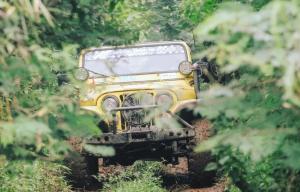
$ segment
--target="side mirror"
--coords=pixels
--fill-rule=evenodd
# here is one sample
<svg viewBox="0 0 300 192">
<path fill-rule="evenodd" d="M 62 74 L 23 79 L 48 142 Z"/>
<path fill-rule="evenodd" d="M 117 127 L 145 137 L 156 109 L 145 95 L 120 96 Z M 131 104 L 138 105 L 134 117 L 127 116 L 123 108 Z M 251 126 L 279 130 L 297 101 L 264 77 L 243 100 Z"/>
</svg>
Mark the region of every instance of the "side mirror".
<svg viewBox="0 0 300 192">
<path fill-rule="evenodd" d="M 88 69 L 87 71 L 85 68 L 79 67 L 81 68 L 77 68 L 74 72 L 74 75 L 75 79 L 82 81 L 84 81 L 88 79 L 89 75 Z"/>
<path fill-rule="evenodd" d="M 196 73 L 194 73 L 194 87 L 196 94 L 197 98 L 200 98 L 200 87 L 201 77 L 203 74 L 203 67 L 207 67 L 208 65 L 208 63 L 201 60 L 199 60 L 193 64 L 193 71 L 194 69 Z"/>
<path fill-rule="evenodd" d="M 199 60 L 194 63 L 193 64 L 193 69 L 196 70 L 202 70 L 202 67 L 208 67 L 209 63 L 207 62 L 201 61 L 203 60 Z"/>
<path fill-rule="evenodd" d="M 196 71 L 198 76 L 202 76 L 203 72 L 203 67 L 207 67 L 206 68 L 210 65 L 209 64 L 208 62 L 205 62 L 201 60 L 198 61 L 194 63 L 193 64 L 187 61 L 184 61 L 179 64 L 179 68 L 178 68 L 180 73 L 184 75 L 189 75 L 193 72 L 191 71 Z"/>
</svg>

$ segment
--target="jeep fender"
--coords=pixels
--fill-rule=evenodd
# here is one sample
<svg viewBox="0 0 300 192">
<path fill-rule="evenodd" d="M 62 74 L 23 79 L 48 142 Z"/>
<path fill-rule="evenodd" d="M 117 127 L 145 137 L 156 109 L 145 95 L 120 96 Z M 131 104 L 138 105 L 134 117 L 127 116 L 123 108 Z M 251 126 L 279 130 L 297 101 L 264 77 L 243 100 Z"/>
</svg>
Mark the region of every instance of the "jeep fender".
<svg viewBox="0 0 300 192">
<path fill-rule="evenodd" d="M 171 112 L 177 115 L 190 124 L 192 124 L 193 121 L 202 117 L 201 114 L 195 114 L 194 111 L 195 107 L 202 101 L 198 99 L 192 99 L 190 100 L 186 100 L 178 103 Z"/>
</svg>

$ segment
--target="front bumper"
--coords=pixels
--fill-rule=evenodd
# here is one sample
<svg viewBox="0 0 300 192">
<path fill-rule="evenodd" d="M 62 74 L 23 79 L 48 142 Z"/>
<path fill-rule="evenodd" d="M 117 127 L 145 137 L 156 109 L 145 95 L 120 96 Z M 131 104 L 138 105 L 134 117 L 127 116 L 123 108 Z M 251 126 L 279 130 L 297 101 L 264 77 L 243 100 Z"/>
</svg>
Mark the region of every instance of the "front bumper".
<svg viewBox="0 0 300 192">
<path fill-rule="evenodd" d="M 152 127 L 148 129 L 147 130 L 123 132 L 114 134 L 115 133 L 104 133 L 99 136 L 94 136 L 85 140 L 85 143 L 95 145 L 113 145 L 111 146 L 126 144 L 134 143 L 149 142 L 154 142 L 180 140 L 184 140 L 193 138 L 195 136 L 195 132 L 194 129 L 188 128 L 178 128 L 174 129 L 160 130 L 155 127 Z"/>
<path fill-rule="evenodd" d="M 177 164 L 178 162 L 178 157 L 186 156 L 192 151 L 191 144 L 195 135 L 194 129 L 189 128 L 185 128 L 172 130 L 157 130 L 155 127 L 147 131 L 140 131 L 117 133 L 118 134 L 109 133 L 105 133 L 100 136 L 95 136 L 91 138 L 85 140 L 85 144 L 96 146 L 109 146 L 113 147 L 115 151 L 115 155 L 110 157 L 106 157 L 97 155 L 90 152 L 86 152 L 85 151 L 86 155 L 91 155 L 101 157 L 104 161 L 104 165 L 118 164 L 125 165 L 131 165 L 134 161 L 139 160 L 156 160 L 163 161 L 168 163 Z"/>
</svg>

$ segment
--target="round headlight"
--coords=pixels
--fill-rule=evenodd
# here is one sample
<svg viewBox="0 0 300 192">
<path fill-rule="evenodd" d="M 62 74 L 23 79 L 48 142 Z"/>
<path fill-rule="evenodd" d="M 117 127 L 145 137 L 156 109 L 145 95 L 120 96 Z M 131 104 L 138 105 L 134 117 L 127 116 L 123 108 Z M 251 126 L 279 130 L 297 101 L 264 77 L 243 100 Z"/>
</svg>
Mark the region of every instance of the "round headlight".
<svg viewBox="0 0 300 192">
<path fill-rule="evenodd" d="M 78 68 L 77 70 L 76 68 L 74 75 L 77 80 L 83 81 L 87 80 L 89 76 L 89 72 L 84 68 Z"/>
<path fill-rule="evenodd" d="M 109 96 L 105 98 L 102 103 L 102 109 L 105 111 L 111 111 L 111 110 L 116 108 L 119 107 L 119 102 L 116 97 L 110 96 Z"/>
<path fill-rule="evenodd" d="M 173 103 L 173 99 L 172 96 L 167 93 L 162 93 L 164 94 L 160 94 L 156 96 L 156 104 L 164 108 L 169 108 L 171 107 Z"/>
<path fill-rule="evenodd" d="M 184 75 L 188 75 L 192 73 L 193 67 L 192 69 L 192 65 L 191 63 L 187 61 L 184 61 L 180 63 L 179 66 L 179 72 L 183 74 Z"/>
</svg>

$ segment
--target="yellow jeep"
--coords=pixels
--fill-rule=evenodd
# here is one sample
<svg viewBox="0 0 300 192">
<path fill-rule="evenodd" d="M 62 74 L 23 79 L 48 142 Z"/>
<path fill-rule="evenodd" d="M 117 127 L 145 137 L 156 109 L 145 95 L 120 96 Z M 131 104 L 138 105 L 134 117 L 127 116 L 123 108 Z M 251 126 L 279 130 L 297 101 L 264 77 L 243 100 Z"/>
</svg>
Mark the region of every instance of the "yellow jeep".
<svg viewBox="0 0 300 192">
<path fill-rule="evenodd" d="M 95 135 L 85 139 L 85 145 L 94 146 L 112 146 L 115 150 L 115 155 L 110 157 L 104 157 L 89 150 L 84 150 L 83 155 L 85 156 L 87 172 L 91 174 L 98 174 L 98 158 L 103 158 L 103 165 L 119 164 L 124 165 L 130 165 L 136 160 L 142 159 L 153 160 L 162 160 L 167 163 L 177 164 L 179 157 L 187 157 L 191 159 L 192 149 L 197 141 L 195 123 L 201 116 L 193 114 L 192 108 L 197 102 L 197 96 L 199 92 L 199 78 L 201 74 L 201 63 L 192 64 L 191 53 L 190 49 L 186 43 L 181 41 L 174 41 L 170 42 L 156 42 L 124 46 L 94 48 L 83 50 L 80 57 L 79 67 L 74 76 L 80 80 L 85 81 L 88 87 L 87 91 L 81 93 L 80 105 L 84 109 L 97 113 L 101 119 L 98 126 L 102 131 L 102 135 Z M 207 130 L 200 130 L 201 133 L 207 134 Z M 200 129 L 209 129 L 209 125 L 203 127 Z"/>
</svg>

